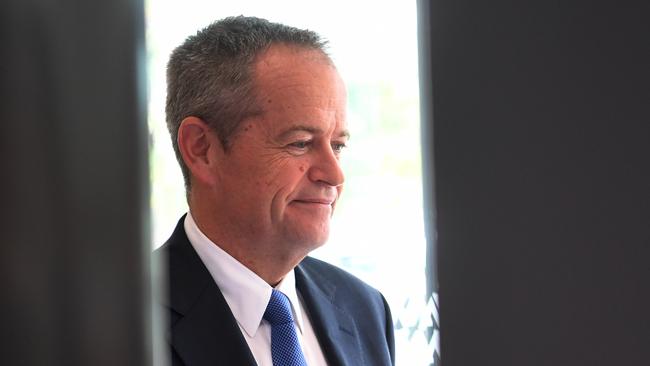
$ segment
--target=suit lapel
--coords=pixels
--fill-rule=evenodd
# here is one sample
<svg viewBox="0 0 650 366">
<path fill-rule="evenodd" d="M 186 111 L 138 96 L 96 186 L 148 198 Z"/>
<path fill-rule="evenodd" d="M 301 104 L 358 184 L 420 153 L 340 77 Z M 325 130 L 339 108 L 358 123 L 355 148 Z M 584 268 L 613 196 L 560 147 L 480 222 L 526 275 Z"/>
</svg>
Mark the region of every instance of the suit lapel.
<svg viewBox="0 0 650 366">
<path fill-rule="evenodd" d="M 335 304 L 335 297 L 336 287 L 328 280 L 317 272 L 308 270 L 307 259 L 296 268 L 296 286 L 305 303 L 309 317 L 329 366 L 359 366 L 364 365 L 363 355 L 360 351 L 361 347 L 359 343 L 358 331 L 353 318 Z"/>
<path fill-rule="evenodd" d="M 253 357 L 235 319 L 218 287 L 189 242 L 184 231 L 182 218 L 168 244 L 169 266 L 169 301 L 168 306 L 172 309 L 171 344 L 174 350 L 187 366 L 242 365 L 256 365 Z"/>
</svg>

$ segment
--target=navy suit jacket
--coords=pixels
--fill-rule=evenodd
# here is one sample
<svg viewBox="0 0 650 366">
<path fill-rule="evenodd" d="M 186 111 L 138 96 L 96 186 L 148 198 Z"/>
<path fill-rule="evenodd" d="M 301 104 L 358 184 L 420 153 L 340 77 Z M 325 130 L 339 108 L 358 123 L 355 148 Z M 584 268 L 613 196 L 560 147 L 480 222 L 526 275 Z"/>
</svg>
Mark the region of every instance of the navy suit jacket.
<svg viewBox="0 0 650 366">
<path fill-rule="evenodd" d="M 257 365 L 236 321 L 220 290 L 188 240 L 181 219 L 170 239 L 159 249 L 154 252 L 154 256 L 167 265 L 168 286 L 166 298 L 160 300 L 169 314 L 170 326 L 166 336 L 171 348 L 172 366 L 214 366 L 218 365 L 239 366 Z M 322 350 L 329 366 L 382 366 L 394 365 L 394 341 L 391 314 L 385 299 L 379 292 L 343 270 L 316 259 L 307 257 L 295 269 L 297 290 L 302 298 Z"/>
</svg>

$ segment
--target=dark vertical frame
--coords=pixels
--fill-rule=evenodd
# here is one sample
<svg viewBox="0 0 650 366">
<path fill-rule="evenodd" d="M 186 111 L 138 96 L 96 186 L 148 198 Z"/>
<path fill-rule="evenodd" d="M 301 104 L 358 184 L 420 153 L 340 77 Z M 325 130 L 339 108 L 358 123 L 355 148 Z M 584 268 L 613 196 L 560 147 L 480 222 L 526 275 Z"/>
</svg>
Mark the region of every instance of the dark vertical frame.
<svg viewBox="0 0 650 366">
<path fill-rule="evenodd" d="M 418 56 L 420 100 L 420 106 L 422 166 L 423 200 L 423 207 L 426 244 L 426 298 L 429 303 L 434 305 L 429 310 L 436 314 L 431 314 L 433 326 L 426 336 L 430 343 L 435 331 L 439 333 L 439 309 L 438 302 L 432 300 L 438 296 L 439 287 L 438 278 L 437 248 L 435 188 L 434 160 L 433 107 L 433 98 L 432 51 L 430 39 L 431 29 L 431 1 L 417 1 L 418 40 Z M 440 365 L 439 345 L 434 344 L 432 359 L 435 366 Z"/>
<path fill-rule="evenodd" d="M 431 30 L 431 22 L 430 18 L 431 6 L 430 1 L 418 1 L 417 7 L 419 74 L 421 135 L 422 157 L 423 197 L 425 228 L 427 247 L 426 252 L 427 298 L 438 291 L 436 249 L 435 242 L 436 238 L 435 217 L 434 172 L 433 125 L 433 82 L 431 66 L 432 59 L 430 38 Z"/>
<path fill-rule="evenodd" d="M 425 181 L 427 203 L 436 209 L 428 218 L 436 234 L 440 302 L 442 365 L 643 365 L 650 359 L 650 285 L 650 107 L 650 48 L 648 44 L 650 7 L 646 2 L 538 1 L 420 0 L 420 24 L 423 89 L 423 137 L 429 161 Z"/>
<path fill-rule="evenodd" d="M 150 351 L 148 182 L 143 2 L 139 0 L 97 1 L 78 0 L 66 1 L 8 0 L 0 5 L 0 41 L 1 150 L 3 173 L 0 186 L 3 207 L 0 254 L 0 331 L 1 363 L 15 365 L 145 365 L 151 363 Z"/>
<path fill-rule="evenodd" d="M 438 259 L 436 221 L 435 181 L 434 166 L 433 97 L 432 52 L 430 39 L 431 29 L 431 3 L 427 1 L 417 1 L 418 43 L 418 55 L 420 102 L 421 140 L 422 161 L 423 205 L 425 234 L 426 240 L 426 298 L 429 304 L 434 304 L 430 309 L 433 328 L 426 335 L 429 343 L 433 343 L 432 352 L 432 366 L 440 366 L 440 345 L 435 343 L 435 334 L 439 335 L 440 328 L 439 319 L 439 301 L 434 301 L 438 296 L 439 289 L 438 274 Z"/>
</svg>

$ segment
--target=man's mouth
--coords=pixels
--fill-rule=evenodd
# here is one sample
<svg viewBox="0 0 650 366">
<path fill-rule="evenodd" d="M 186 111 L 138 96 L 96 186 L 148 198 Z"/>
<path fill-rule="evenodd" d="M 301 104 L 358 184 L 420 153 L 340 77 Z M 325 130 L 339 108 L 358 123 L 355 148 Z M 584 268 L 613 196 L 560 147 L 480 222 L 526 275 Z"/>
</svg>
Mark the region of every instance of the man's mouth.
<svg viewBox="0 0 650 366">
<path fill-rule="evenodd" d="M 334 202 L 334 201 L 330 199 L 316 198 L 302 198 L 300 199 L 296 199 L 292 201 L 296 203 L 307 204 L 330 205 Z"/>
</svg>

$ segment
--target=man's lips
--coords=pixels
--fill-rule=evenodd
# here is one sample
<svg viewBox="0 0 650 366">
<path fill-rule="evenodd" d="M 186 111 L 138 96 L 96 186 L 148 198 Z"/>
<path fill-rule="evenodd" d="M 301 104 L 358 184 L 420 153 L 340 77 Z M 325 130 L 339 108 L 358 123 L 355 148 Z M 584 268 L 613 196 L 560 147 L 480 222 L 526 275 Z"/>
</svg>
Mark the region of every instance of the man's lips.
<svg viewBox="0 0 650 366">
<path fill-rule="evenodd" d="M 321 198 L 302 198 L 298 199 L 294 199 L 292 202 L 296 203 L 309 204 L 332 205 L 331 204 L 335 201 L 331 199 Z"/>
</svg>

